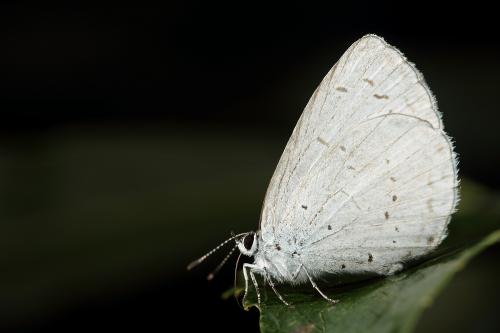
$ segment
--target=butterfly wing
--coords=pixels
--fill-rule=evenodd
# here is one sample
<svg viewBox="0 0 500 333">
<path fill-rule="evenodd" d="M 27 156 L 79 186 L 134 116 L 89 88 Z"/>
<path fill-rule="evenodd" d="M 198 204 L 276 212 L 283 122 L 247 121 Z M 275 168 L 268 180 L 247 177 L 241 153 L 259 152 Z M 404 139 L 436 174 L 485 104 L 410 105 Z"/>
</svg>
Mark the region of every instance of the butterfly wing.
<svg viewBox="0 0 500 333">
<path fill-rule="evenodd" d="M 335 272 L 349 263 L 351 271 L 381 271 L 395 263 L 426 253 L 438 245 L 446 235 L 446 226 L 457 202 L 457 182 L 456 160 L 450 140 L 443 130 L 442 122 L 433 97 L 419 72 L 405 58 L 400 52 L 377 36 L 367 35 L 352 45 L 329 72 L 314 93 L 299 120 L 289 140 L 268 188 L 261 216 L 261 233 L 265 242 L 283 244 L 287 250 L 302 253 L 303 258 L 319 269 Z"/>
</svg>

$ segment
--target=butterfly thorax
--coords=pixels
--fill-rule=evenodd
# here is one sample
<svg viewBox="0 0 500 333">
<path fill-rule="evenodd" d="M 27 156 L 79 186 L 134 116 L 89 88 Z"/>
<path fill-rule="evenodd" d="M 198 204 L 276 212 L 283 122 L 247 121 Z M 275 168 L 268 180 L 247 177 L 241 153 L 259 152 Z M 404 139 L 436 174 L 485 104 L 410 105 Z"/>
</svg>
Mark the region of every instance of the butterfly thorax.
<svg viewBox="0 0 500 333">
<path fill-rule="evenodd" d="M 253 256 L 254 258 L 254 265 L 257 266 L 256 271 L 257 273 L 269 275 L 272 279 L 280 283 L 300 284 L 307 281 L 307 276 L 302 269 L 302 265 L 300 259 L 300 254 L 295 251 L 291 251 L 273 242 L 264 241 L 261 237 L 258 237 L 258 245 L 257 250 Z"/>
</svg>

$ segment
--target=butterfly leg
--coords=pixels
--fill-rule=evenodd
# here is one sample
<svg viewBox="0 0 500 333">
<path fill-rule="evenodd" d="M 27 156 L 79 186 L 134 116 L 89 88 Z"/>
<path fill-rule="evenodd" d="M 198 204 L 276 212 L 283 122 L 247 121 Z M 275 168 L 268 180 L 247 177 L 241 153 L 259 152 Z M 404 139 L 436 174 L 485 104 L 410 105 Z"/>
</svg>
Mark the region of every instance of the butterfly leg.
<svg viewBox="0 0 500 333">
<path fill-rule="evenodd" d="M 339 301 L 331 299 L 322 292 L 318 287 L 311 277 L 305 266 L 302 266 L 309 280 L 313 287 L 321 296 L 327 300 L 332 303 L 336 303 Z"/>
<path fill-rule="evenodd" d="M 245 290 L 243 298 L 243 303 L 245 303 L 245 299 L 248 292 L 248 277 L 246 264 L 244 264 L 243 267 L 243 271 L 245 283 Z"/>
<path fill-rule="evenodd" d="M 303 266 L 304 265 L 300 264 L 297 270 L 292 275 L 292 279 L 295 280 L 298 276 Z"/>
<path fill-rule="evenodd" d="M 260 294 L 259 288 L 254 274 L 252 270 L 250 270 L 250 275 L 256 291 L 257 295 L 257 300 L 259 308 L 260 308 L 261 299 Z"/>
<path fill-rule="evenodd" d="M 248 292 L 248 277 L 247 268 L 249 271 L 250 277 L 255 288 L 257 295 L 257 299 L 259 307 L 260 307 L 260 294 L 257 281 L 256 280 L 254 273 L 252 269 L 260 268 L 259 267 L 252 264 L 246 263 L 244 264 L 243 265 L 243 270 L 245 282 L 245 293 L 243 297 L 243 304 L 245 301 L 245 299 Z"/>
<path fill-rule="evenodd" d="M 265 277 L 268 282 L 270 285 L 272 289 L 277 296 L 285 305 L 290 306 L 290 303 L 286 302 L 282 296 L 278 293 L 273 282 L 272 281 L 271 277 L 265 271 Z"/>
</svg>

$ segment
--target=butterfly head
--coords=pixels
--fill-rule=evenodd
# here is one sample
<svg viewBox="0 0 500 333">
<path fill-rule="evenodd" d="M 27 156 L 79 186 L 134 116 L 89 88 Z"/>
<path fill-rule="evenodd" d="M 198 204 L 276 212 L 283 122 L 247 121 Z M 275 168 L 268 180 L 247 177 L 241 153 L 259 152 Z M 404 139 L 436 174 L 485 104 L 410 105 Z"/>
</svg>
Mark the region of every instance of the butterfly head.
<svg viewBox="0 0 500 333">
<path fill-rule="evenodd" d="M 250 232 L 245 235 L 236 241 L 239 251 L 244 255 L 248 256 L 252 256 L 257 252 L 258 246 L 258 240 L 257 233 L 253 232 Z"/>
</svg>

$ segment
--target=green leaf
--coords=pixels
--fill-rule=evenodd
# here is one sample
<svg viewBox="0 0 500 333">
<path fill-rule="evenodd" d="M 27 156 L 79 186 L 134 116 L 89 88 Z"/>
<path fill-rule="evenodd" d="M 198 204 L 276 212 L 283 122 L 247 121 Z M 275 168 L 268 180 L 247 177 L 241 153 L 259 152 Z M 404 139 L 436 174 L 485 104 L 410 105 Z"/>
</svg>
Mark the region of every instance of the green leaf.
<svg viewBox="0 0 500 333">
<path fill-rule="evenodd" d="M 433 258 L 393 276 L 337 286 L 332 288 L 322 288 L 331 298 L 340 300 L 337 304 L 332 304 L 323 299 L 310 286 L 298 287 L 277 286 L 278 290 L 293 306 L 287 307 L 274 295 L 272 289 L 264 287 L 261 281 L 260 327 L 262 333 L 277 332 L 401 332 L 412 332 L 424 309 L 430 306 L 440 291 L 444 288 L 457 272 L 464 268 L 471 259 L 493 243 L 500 241 L 500 229 L 498 229 L 498 200 L 475 185 L 467 183 L 463 188 L 464 200 L 461 205 L 463 212 L 454 217 L 450 230 L 450 236 Z M 244 303 L 245 308 L 258 307 L 254 290 L 251 287 Z M 472 216 L 476 216 L 477 220 L 473 221 Z M 483 200 L 476 200 L 483 195 Z"/>
<path fill-rule="evenodd" d="M 288 307 L 279 301 L 272 291 L 267 288 L 261 290 L 262 301 L 260 309 L 260 326 L 262 332 L 310 332 L 314 331 L 331 332 L 411 332 L 423 310 L 430 305 L 435 297 L 453 276 L 466 265 L 468 261 L 488 246 L 500 240 L 500 229 L 477 243 L 458 252 L 440 257 L 391 277 L 376 280 L 342 290 L 338 288 L 330 290 L 329 295 L 340 302 L 334 305 L 330 303 L 313 293 L 284 292 L 284 297 L 294 305 Z M 245 303 L 246 308 L 257 306 L 255 294 L 250 290 Z"/>
</svg>

